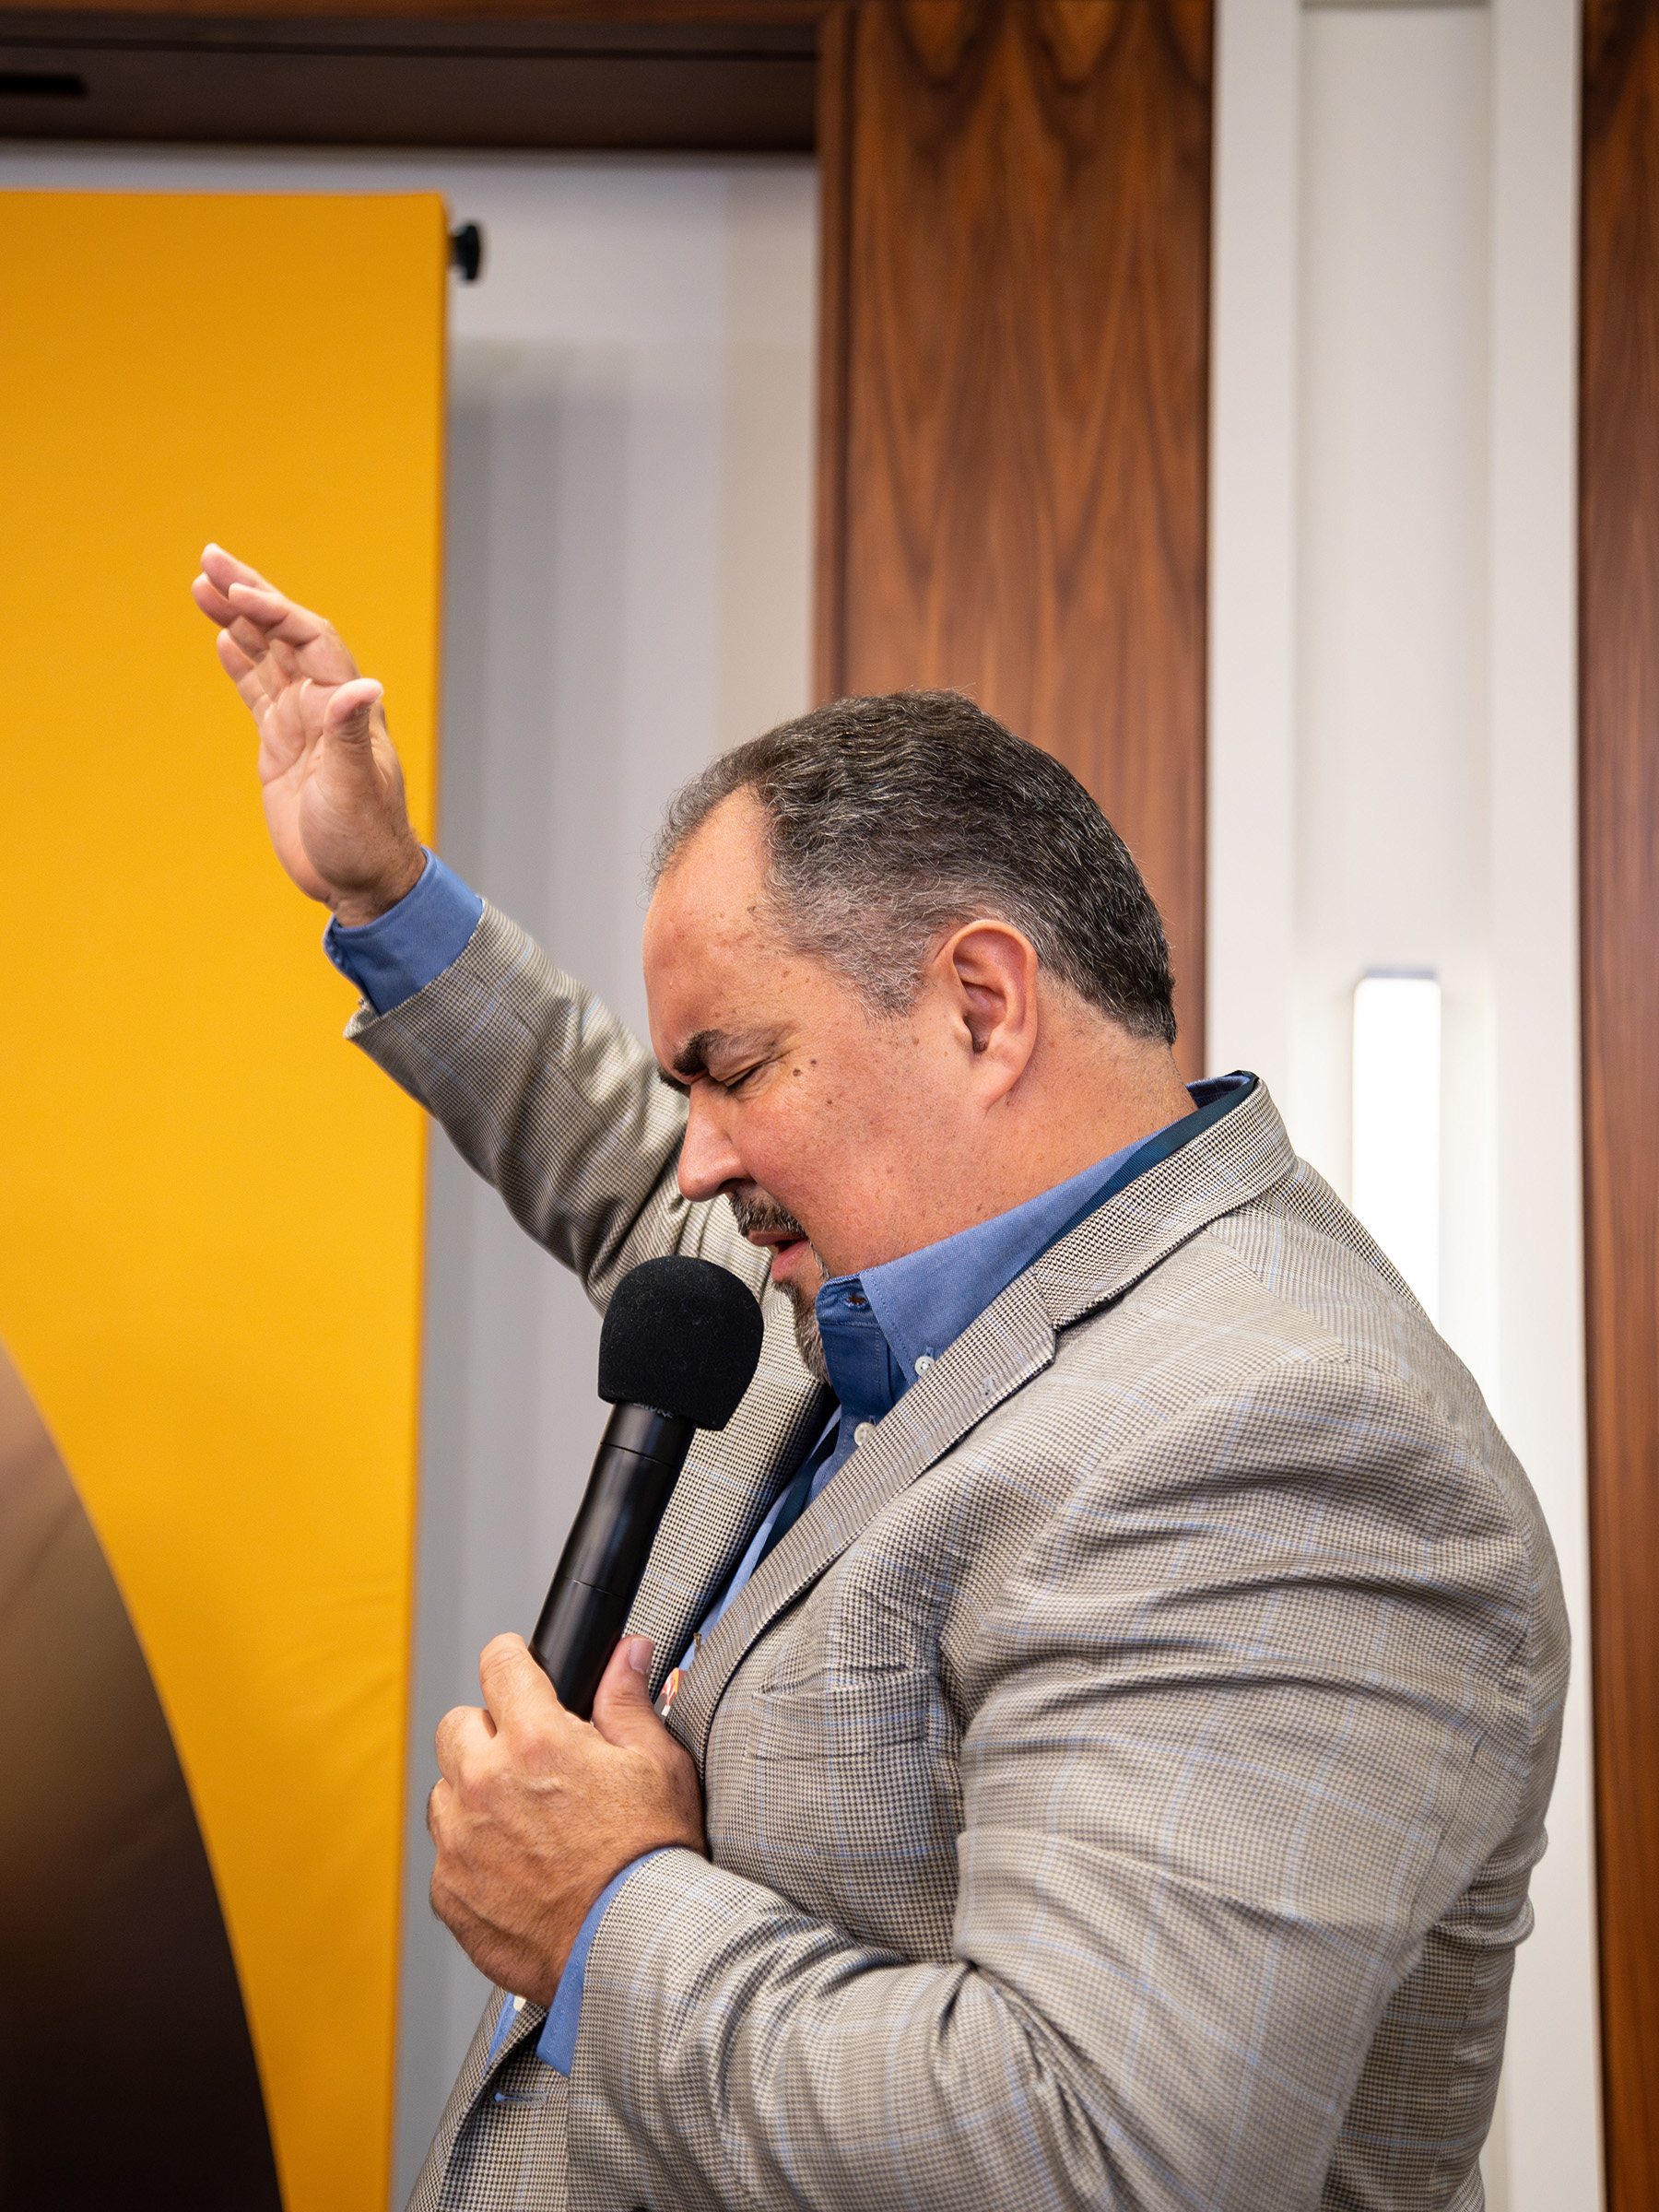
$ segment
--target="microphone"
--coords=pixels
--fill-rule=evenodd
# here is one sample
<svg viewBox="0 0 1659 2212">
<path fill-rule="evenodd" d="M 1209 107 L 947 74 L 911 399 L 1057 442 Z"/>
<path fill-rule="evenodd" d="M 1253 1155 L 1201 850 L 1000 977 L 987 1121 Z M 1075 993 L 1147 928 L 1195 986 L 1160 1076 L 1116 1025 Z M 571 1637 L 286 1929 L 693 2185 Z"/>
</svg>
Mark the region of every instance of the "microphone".
<svg viewBox="0 0 1659 2212">
<path fill-rule="evenodd" d="M 747 1288 L 732 1273 L 701 1258 L 670 1254 L 644 1262 L 621 1278 L 601 1328 L 598 1394 L 614 1406 L 582 1503 L 529 1646 L 568 1711 L 590 1719 L 594 1695 L 632 1606 L 653 1540 L 697 1430 L 723 1430 L 744 1396 L 758 1368 L 763 1333 L 760 1309 Z"/>
</svg>

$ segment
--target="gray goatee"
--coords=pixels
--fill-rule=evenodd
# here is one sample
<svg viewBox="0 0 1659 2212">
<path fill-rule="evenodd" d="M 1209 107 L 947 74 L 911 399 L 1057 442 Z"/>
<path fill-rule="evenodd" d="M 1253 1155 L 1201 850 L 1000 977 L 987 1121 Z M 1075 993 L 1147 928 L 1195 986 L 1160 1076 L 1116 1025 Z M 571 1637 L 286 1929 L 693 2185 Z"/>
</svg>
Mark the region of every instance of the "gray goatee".
<svg viewBox="0 0 1659 2212">
<path fill-rule="evenodd" d="M 798 1353 L 808 1372 L 824 1387 L 831 1387 L 813 1297 L 808 1297 L 801 1286 L 792 1283 L 782 1286 L 792 1301 L 794 1334 Z M 727 1194 L 740 1233 L 747 1236 L 752 1231 L 777 1232 L 805 1239 L 806 1232 L 794 1217 L 770 1198 Z M 819 1260 L 821 1272 L 828 1274 Z"/>
</svg>

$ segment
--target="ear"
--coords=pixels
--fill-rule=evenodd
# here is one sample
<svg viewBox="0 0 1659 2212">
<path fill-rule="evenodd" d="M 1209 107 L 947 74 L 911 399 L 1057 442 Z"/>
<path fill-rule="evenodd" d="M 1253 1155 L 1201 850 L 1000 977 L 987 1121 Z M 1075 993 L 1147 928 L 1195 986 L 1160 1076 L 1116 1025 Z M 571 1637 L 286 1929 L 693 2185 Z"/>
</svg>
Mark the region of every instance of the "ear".
<svg viewBox="0 0 1659 2212">
<path fill-rule="evenodd" d="M 1036 1050 L 1039 1025 L 1038 956 L 1030 942 L 1011 924 L 986 917 L 964 925 L 947 940 L 935 959 L 935 971 L 954 1001 L 955 1012 L 972 1053 L 972 1084 L 985 1104 L 993 1103 L 1015 1088 Z"/>
</svg>

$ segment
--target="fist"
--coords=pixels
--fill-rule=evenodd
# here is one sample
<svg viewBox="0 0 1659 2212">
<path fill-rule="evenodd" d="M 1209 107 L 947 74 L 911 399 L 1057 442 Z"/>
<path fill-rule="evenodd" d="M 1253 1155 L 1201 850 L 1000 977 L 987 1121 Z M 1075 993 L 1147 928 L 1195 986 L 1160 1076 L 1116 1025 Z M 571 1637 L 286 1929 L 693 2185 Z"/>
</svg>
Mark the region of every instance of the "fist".
<svg viewBox="0 0 1659 2212">
<path fill-rule="evenodd" d="M 483 1972 L 499 1986 L 543 2004 L 551 2002 L 582 1921 L 614 1875 L 649 1850 L 670 1844 L 705 1852 L 700 1789 L 693 1761 L 656 1715 L 648 1696 L 652 1645 L 644 1637 L 622 1640 L 598 1688 L 592 1724 L 568 1713 L 521 1637 L 502 1635 L 486 1648 L 479 1665 L 484 1709 L 457 1708 L 439 1726 L 437 1747 L 441 1778 L 429 1799 L 428 1824 L 437 1853 L 431 1888 L 432 1907 Z"/>
</svg>

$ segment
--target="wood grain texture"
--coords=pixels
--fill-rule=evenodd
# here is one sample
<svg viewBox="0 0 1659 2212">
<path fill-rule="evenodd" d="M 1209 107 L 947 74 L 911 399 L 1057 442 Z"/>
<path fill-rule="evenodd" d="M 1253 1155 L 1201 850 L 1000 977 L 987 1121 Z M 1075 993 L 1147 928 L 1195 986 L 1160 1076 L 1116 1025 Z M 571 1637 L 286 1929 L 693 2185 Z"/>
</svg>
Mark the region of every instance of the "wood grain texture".
<svg viewBox="0 0 1659 2212">
<path fill-rule="evenodd" d="M 1652 1591 L 1659 1547 L 1659 8 L 1654 0 L 1589 0 L 1585 27 L 1583 224 L 1581 526 L 1582 860 L 1586 1256 L 1595 1756 L 1608 2200 L 1612 2212 L 1647 2212 L 1659 2204 L 1659 1612 Z"/>
<path fill-rule="evenodd" d="M 823 696 L 924 685 L 956 686 L 1074 769 L 1129 841 L 1164 912 L 1176 959 L 1184 1067 L 1196 1074 L 1203 1055 L 1207 338 L 1212 32 L 1210 0 L 853 0 L 841 29 L 844 76 L 820 106 L 819 156 L 829 161 L 831 120 L 845 135 L 845 188 L 826 198 L 826 275 L 845 295 L 826 304 L 825 399 L 842 413 L 843 475 L 830 451 L 822 493 L 818 687 Z"/>
</svg>

